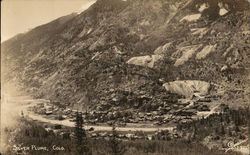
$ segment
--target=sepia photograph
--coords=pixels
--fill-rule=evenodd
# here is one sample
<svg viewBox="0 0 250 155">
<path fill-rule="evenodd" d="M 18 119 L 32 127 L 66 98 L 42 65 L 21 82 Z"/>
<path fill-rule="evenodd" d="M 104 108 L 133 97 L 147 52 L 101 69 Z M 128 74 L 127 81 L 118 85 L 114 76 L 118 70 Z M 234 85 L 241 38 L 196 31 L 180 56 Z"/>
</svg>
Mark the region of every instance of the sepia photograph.
<svg viewBox="0 0 250 155">
<path fill-rule="evenodd" d="M 0 86 L 1 90 L 0 119 L 0 155 L 250 155 L 250 4 L 250 0 L 1 0 L 1 79 Z"/>
</svg>

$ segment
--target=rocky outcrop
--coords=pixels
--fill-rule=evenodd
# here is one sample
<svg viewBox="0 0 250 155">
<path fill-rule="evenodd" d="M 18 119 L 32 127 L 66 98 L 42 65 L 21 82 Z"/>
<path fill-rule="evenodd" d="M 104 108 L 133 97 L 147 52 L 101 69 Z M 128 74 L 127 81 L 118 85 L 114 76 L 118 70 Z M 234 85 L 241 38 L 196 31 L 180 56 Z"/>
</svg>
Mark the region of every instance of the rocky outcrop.
<svg viewBox="0 0 250 155">
<path fill-rule="evenodd" d="M 163 84 L 163 85 L 167 91 L 171 91 L 170 92 L 185 96 L 186 98 L 190 98 L 194 96 L 203 96 L 209 93 L 210 84 L 207 82 L 195 80 L 188 80 L 184 81 L 176 81 Z"/>
<path fill-rule="evenodd" d="M 190 21 L 195 21 L 199 19 L 200 19 L 201 15 L 202 14 L 194 14 L 192 15 L 188 15 L 184 17 L 180 20 L 180 22 L 185 21 L 192 22 Z"/>
<path fill-rule="evenodd" d="M 182 65 L 190 59 L 196 52 L 201 46 L 202 45 L 195 45 L 193 46 L 187 46 L 178 48 L 178 50 L 174 53 L 173 57 L 175 55 L 182 55 L 178 58 L 177 59 L 175 63 L 174 66 L 178 66 Z"/>
<path fill-rule="evenodd" d="M 141 66 L 146 67 L 153 68 L 158 61 L 161 60 L 162 60 L 162 56 L 160 55 L 151 55 L 153 56 L 146 55 L 148 56 L 144 56 L 134 57 L 128 60 L 127 63 L 130 64 Z"/>
<path fill-rule="evenodd" d="M 168 50 L 171 48 L 173 43 L 171 42 L 167 43 L 162 46 L 159 46 L 154 52 L 154 54 L 159 55 L 165 54 L 167 51 Z"/>
<path fill-rule="evenodd" d="M 154 55 L 149 55 L 143 56 L 133 57 L 126 62 L 129 64 L 131 64 L 145 67 L 154 68 L 155 64 L 161 60 L 163 60 L 164 54 L 166 54 L 168 50 L 172 48 L 172 42 L 170 42 L 165 44 L 161 46 L 160 46 L 154 51 Z"/>
<path fill-rule="evenodd" d="M 211 45 L 205 46 L 198 54 L 197 52 L 196 59 L 203 59 L 204 58 L 212 52 L 214 52 L 216 48 L 217 45 L 215 44 L 216 45 Z"/>
</svg>

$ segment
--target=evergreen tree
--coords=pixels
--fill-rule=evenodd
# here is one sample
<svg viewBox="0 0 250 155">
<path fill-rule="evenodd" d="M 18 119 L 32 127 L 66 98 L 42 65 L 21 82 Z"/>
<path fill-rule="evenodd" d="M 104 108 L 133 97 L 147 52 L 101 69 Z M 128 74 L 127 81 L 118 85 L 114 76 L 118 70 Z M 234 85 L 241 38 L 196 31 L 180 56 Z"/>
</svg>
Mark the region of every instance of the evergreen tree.
<svg viewBox="0 0 250 155">
<path fill-rule="evenodd" d="M 238 125 L 236 125 L 235 128 L 235 132 L 240 132 L 240 129 Z"/>
<path fill-rule="evenodd" d="M 200 121 L 200 124 L 203 125 L 205 124 L 205 119 L 203 115 Z"/>
<path fill-rule="evenodd" d="M 112 136 L 110 140 L 111 154 L 114 155 L 123 155 L 125 152 L 125 150 L 123 146 L 121 146 L 120 141 L 118 139 L 118 134 L 116 130 L 115 124 L 113 122 L 112 135 Z"/>
<path fill-rule="evenodd" d="M 83 127 L 83 125 L 84 121 L 83 123 L 82 113 L 77 112 L 76 115 L 74 135 L 75 136 L 76 146 L 77 148 L 76 149 L 79 155 L 89 155 L 91 154 L 90 150 L 88 146 L 86 133 Z"/>
<path fill-rule="evenodd" d="M 231 122 L 230 117 L 227 113 L 226 119 L 226 123 L 229 124 Z"/>
<path fill-rule="evenodd" d="M 21 113 L 21 117 L 24 118 L 24 114 L 22 110 Z"/>
<path fill-rule="evenodd" d="M 248 130 L 248 134 L 250 138 L 250 107 L 248 105 L 247 110 L 247 120 Z"/>
<path fill-rule="evenodd" d="M 193 122 L 193 134 L 192 139 L 196 139 L 197 138 L 197 134 L 198 130 L 197 132 L 197 127 L 195 122 Z"/>
<path fill-rule="evenodd" d="M 226 133 L 225 134 L 225 129 L 223 125 L 221 125 L 221 135 L 225 135 Z"/>
</svg>

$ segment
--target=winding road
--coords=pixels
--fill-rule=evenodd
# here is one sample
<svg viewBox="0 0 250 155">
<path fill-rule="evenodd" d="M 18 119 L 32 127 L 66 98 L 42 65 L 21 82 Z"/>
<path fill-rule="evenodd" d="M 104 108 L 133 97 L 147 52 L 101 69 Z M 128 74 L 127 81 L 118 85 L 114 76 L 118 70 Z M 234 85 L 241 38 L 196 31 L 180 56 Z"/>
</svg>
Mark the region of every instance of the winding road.
<svg viewBox="0 0 250 155">
<path fill-rule="evenodd" d="M 22 96 L 18 97 L 10 97 L 4 102 L 7 102 L 3 105 L 7 105 L 5 104 L 14 105 L 9 107 L 14 107 L 19 110 L 15 110 L 15 113 L 19 115 L 21 118 L 21 113 L 23 112 L 25 117 L 29 118 L 36 121 L 52 124 L 56 125 L 60 125 L 68 127 L 74 127 L 74 122 L 70 121 L 69 120 L 69 119 L 62 120 L 58 120 L 47 118 L 41 115 L 36 114 L 31 111 L 28 110 L 28 108 L 36 105 L 40 103 L 44 103 L 48 102 L 48 100 L 40 99 L 31 99 L 27 97 Z M 173 127 L 146 127 L 130 126 L 128 127 L 117 127 L 116 129 L 117 131 L 126 132 L 133 132 L 137 131 L 150 132 L 154 132 L 160 130 L 167 130 L 171 131 L 175 128 Z M 86 129 L 93 128 L 94 128 L 95 131 L 111 131 L 112 129 L 112 127 L 111 126 L 107 126 L 101 125 L 102 126 L 96 125 L 86 125 L 85 127 Z"/>
</svg>

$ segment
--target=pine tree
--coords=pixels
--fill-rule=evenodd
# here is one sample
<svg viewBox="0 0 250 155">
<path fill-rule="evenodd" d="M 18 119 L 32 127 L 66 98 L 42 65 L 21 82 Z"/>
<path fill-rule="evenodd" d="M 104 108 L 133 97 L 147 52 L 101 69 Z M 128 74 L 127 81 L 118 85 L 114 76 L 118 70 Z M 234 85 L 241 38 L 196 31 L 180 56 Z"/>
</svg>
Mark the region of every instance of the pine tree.
<svg viewBox="0 0 250 155">
<path fill-rule="evenodd" d="M 229 124 L 231 122 L 230 117 L 227 113 L 226 119 L 226 123 Z"/>
<path fill-rule="evenodd" d="M 225 134 L 225 129 L 223 125 L 221 125 L 221 135 L 225 135 L 226 133 Z"/>
<path fill-rule="evenodd" d="M 21 113 L 21 117 L 24 118 L 24 114 L 22 110 Z"/>
<path fill-rule="evenodd" d="M 193 126 L 193 134 L 192 139 L 196 139 L 197 138 L 197 134 L 198 130 L 197 132 L 197 127 L 194 121 Z"/>
<path fill-rule="evenodd" d="M 112 136 L 110 140 L 111 154 L 114 155 L 122 155 L 126 152 L 125 151 L 124 147 L 121 146 L 120 141 L 116 138 L 118 138 L 118 134 L 116 130 L 115 123 L 113 123 L 112 134 Z"/>
<path fill-rule="evenodd" d="M 238 125 L 235 125 L 235 132 L 240 132 L 240 129 Z"/>
<path fill-rule="evenodd" d="M 83 127 L 83 123 L 84 123 L 83 121 L 82 114 L 78 112 L 77 111 L 76 116 L 75 129 L 74 134 L 76 142 L 77 151 L 79 155 L 89 155 L 91 154 L 90 150 L 88 146 L 86 133 Z"/>
<path fill-rule="evenodd" d="M 250 107 L 248 105 L 247 110 L 247 120 L 248 130 L 248 134 L 250 138 Z"/>
</svg>

